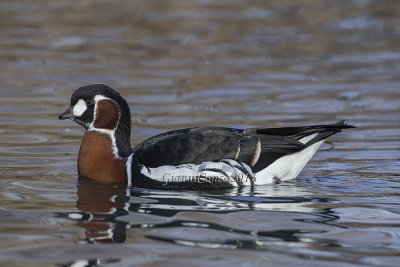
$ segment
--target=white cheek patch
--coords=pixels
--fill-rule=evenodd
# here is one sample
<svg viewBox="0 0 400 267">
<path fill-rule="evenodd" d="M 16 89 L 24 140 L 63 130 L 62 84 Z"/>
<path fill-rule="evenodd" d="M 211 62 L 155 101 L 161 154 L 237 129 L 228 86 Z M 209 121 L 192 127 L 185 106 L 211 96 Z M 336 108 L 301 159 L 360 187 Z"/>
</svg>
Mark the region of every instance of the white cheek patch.
<svg viewBox="0 0 400 267">
<path fill-rule="evenodd" d="M 87 109 L 87 107 L 84 100 L 82 99 L 80 99 L 75 105 L 73 108 L 73 115 L 74 115 L 78 117 L 82 115 Z"/>
</svg>

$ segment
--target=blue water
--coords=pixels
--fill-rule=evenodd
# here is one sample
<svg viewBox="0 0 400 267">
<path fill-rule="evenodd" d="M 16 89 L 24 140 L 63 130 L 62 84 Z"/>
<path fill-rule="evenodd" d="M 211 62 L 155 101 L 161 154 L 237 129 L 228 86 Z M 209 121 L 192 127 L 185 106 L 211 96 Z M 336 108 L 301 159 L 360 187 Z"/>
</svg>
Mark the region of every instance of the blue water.
<svg viewBox="0 0 400 267">
<path fill-rule="evenodd" d="M 30 2 L 16 0 L 0 2 L 0 264 L 6 266 L 128 266 L 171 265 L 196 266 L 398 266 L 400 259 L 400 92 L 399 29 L 400 8 L 396 1 L 361 0 L 337 1 L 220 1 L 95 1 L 66 2 L 45 0 Z M 217 125 L 243 128 L 258 126 L 273 127 L 329 123 L 344 119 L 358 127 L 333 136 L 322 147 L 296 180 L 279 184 L 214 191 L 163 191 L 98 184 L 77 177 L 76 160 L 83 130 L 71 121 L 58 121 L 58 114 L 68 107 L 71 94 L 76 88 L 91 83 L 105 83 L 118 90 L 127 99 L 132 111 L 132 144 L 166 130 L 203 125 Z"/>
</svg>

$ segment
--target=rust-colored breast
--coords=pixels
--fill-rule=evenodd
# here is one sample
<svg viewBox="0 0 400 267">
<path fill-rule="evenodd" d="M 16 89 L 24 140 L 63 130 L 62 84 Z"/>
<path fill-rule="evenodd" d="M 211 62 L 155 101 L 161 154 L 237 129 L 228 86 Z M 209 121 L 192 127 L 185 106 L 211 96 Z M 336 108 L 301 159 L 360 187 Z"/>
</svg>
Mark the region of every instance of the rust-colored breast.
<svg viewBox="0 0 400 267">
<path fill-rule="evenodd" d="M 126 177 L 125 166 L 126 160 L 115 159 L 113 153 L 111 139 L 107 136 L 103 134 L 94 132 L 85 132 L 81 145 L 78 158 L 78 169 L 79 175 L 90 179 L 103 182 L 124 184 L 126 181 Z"/>
</svg>

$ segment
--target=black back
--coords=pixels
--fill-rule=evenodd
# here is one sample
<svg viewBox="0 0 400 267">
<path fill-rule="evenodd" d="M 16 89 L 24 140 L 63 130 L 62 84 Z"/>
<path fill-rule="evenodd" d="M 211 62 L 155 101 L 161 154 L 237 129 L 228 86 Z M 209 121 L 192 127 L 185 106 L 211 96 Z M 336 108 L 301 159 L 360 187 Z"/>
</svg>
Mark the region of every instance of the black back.
<svg viewBox="0 0 400 267">
<path fill-rule="evenodd" d="M 261 151 L 259 159 L 253 168 L 253 172 L 258 172 L 272 163 L 280 157 L 298 152 L 307 147 L 340 131 L 344 128 L 353 128 L 342 121 L 334 124 L 300 127 L 272 128 L 252 128 L 244 130 L 220 127 L 201 127 L 182 129 L 168 132 L 157 135 L 143 141 L 134 148 L 134 156 L 138 163 L 142 164 L 148 167 L 157 167 L 165 165 L 200 164 L 206 161 L 217 161 L 223 159 L 236 159 L 250 166 L 255 156 L 258 142 L 260 142 L 261 147 Z M 305 144 L 301 143 L 299 139 L 317 133 L 314 138 Z"/>
</svg>

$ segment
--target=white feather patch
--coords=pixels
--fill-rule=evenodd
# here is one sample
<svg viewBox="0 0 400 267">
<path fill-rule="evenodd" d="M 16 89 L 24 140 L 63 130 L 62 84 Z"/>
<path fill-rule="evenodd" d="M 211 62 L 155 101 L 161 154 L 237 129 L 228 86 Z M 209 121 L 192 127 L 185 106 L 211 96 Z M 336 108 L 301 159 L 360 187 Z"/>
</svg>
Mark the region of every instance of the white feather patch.
<svg viewBox="0 0 400 267">
<path fill-rule="evenodd" d="M 96 103 L 101 100 L 111 100 L 111 99 L 102 95 L 96 95 L 94 98 L 94 100 Z"/>
<path fill-rule="evenodd" d="M 324 141 L 322 140 L 296 153 L 282 157 L 278 159 L 274 162 L 264 169 L 260 171 L 255 174 L 256 180 L 256 184 L 266 184 L 273 183 L 274 177 L 278 178 L 283 181 L 290 180 L 296 178 Z"/>
<path fill-rule="evenodd" d="M 128 158 L 126 162 L 126 166 L 125 167 L 127 174 L 127 186 L 130 187 L 132 183 L 132 162 L 133 152 Z"/>
<path fill-rule="evenodd" d="M 256 145 L 256 146 L 253 158 L 251 162 L 251 165 L 254 166 L 257 162 L 259 159 L 261 152 L 261 144 L 260 140 L 259 140 Z"/>
<path fill-rule="evenodd" d="M 77 116 L 78 117 L 82 115 L 87 109 L 87 107 L 84 100 L 83 99 L 79 99 L 77 103 L 74 105 L 73 110 L 73 115 Z"/>
<path fill-rule="evenodd" d="M 237 154 L 236 152 L 235 159 L 237 159 L 240 153 L 240 143 L 239 141 L 238 147 Z"/>
<path fill-rule="evenodd" d="M 303 138 L 298 141 L 302 143 L 304 144 L 308 143 L 308 142 L 318 135 L 318 133 L 316 133 L 311 135 L 310 135 Z"/>
<path fill-rule="evenodd" d="M 218 182 L 222 181 L 231 183 L 233 186 L 237 186 L 238 182 L 244 185 L 251 185 L 251 179 L 243 172 L 239 169 L 244 167 L 246 170 L 250 170 L 250 175 L 253 174 L 250 169 L 246 164 L 241 165 L 238 163 L 233 164 L 234 160 L 229 159 L 225 159 L 219 162 L 204 162 L 198 165 L 194 164 L 185 164 L 176 166 L 168 165 L 153 168 L 149 168 L 145 166 L 142 166 L 140 172 L 144 175 L 149 178 L 166 184 L 176 182 L 196 182 L 201 183 Z"/>
</svg>

